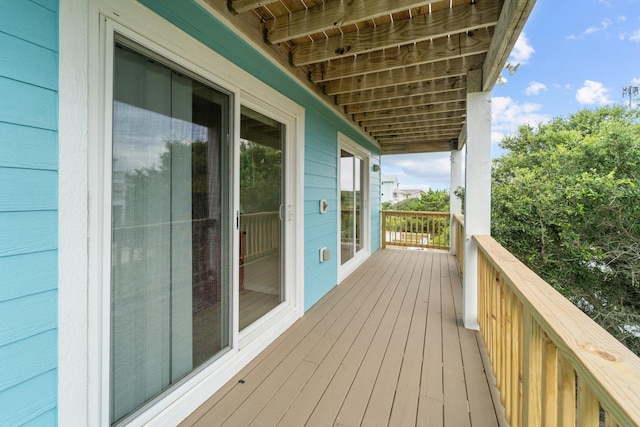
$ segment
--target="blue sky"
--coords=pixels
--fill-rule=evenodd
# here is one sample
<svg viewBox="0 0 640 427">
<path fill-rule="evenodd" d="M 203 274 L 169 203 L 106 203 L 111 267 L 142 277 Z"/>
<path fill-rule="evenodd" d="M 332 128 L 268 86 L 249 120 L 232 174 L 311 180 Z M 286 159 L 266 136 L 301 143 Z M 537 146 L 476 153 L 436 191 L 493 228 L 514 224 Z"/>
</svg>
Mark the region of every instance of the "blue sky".
<svg viewBox="0 0 640 427">
<path fill-rule="evenodd" d="M 631 85 L 640 87 L 640 0 L 590 0 L 576 1 L 538 0 L 522 33 L 509 58 L 510 64 L 520 64 L 513 76 L 505 69 L 502 75 L 507 82 L 494 88 L 492 95 L 492 155 L 496 157 L 502 154 L 498 144 L 504 136 L 517 131 L 519 125 L 526 123 L 534 125 L 558 116 L 566 116 L 585 108 L 595 108 L 605 105 L 628 102 L 622 95 L 622 88 Z M 401 188 L 443 189 L 449 187 L 449 153 L 382 156 L 382 174 L 397 175 Z"/>
</svg>

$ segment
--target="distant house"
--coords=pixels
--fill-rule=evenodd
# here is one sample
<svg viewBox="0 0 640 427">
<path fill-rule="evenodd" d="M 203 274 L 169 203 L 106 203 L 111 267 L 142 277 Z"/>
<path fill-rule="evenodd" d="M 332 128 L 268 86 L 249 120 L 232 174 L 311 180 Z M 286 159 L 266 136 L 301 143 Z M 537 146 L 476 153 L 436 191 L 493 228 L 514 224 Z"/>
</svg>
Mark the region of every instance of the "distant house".
<svg viewBox="0 0 640 427">
<path fill-rule="evenodd" d="M 382 175 L 381 180 L 381 202 L 395 202 L 394 198 L 394 194 L 397 189 L 398 191 L 399 183 L 396 175 Z"/>
<path fill-rule="evenodd" d="M 390 202 L 394 203 L 411 198 L 420 198 L 422 194 L 426 194 L 423 190 L 417 189 L 399 189 L 399 182 L 396 175 L 382 175 L 381 182 L 381 202 Z"/>
<path fill-rule="evenodd" d="M 424 194 L 426 194 L 425 191 L 418 189 L 399 189 L 394 192 L 393 196 L 394 202 L 396 202 L 412 198 L 420 198 Z"/>
</svg>

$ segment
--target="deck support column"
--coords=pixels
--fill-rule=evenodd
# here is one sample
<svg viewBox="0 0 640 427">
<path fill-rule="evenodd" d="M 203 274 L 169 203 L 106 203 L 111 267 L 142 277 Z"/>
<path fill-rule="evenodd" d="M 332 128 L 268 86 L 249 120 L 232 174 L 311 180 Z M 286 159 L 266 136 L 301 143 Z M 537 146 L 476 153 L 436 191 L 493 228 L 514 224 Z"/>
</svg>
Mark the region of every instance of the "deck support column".
<svg viewBox="0 0 640 427">
<path fill-rule="evenodd" d="M 451 152 L 450 186 L 450 224 L 453 225 L 453 214 L 462 212 L 462 204 L 461 199 L 454 194 L 457 188 L 462 185 L 461 177 L 462 175 L 462 151 L 458 149 L 452 149 Z M 455 227 L 451 226 L 450 229 L 450 254 L 456 254 L 456 234 Z"/>
<path fill-rule="evenodd" d="M 465 205 L 463 295 L 463 322 L 465 327 L 469 329 L 479 329 L 478 322 L 478 267 L 477 244 L 472 240 L 472 235 L 490 235 L 491 203 L 491 93 L 481 91 L 482 73 L 481 69 L 468 72 L 467 115 L 467 130 L 465 188 Z"/>
</svg>

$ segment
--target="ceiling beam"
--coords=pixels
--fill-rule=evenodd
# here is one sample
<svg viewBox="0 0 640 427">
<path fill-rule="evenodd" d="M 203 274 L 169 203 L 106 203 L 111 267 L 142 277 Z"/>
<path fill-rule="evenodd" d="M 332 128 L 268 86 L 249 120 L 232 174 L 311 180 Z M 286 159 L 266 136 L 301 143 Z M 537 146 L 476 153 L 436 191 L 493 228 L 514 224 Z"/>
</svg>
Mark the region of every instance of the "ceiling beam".
<svg viewBox="0 0 640 427">
<path fill-rule="evenodd" d="M 417 16 L 411 19 L 398 21 L 332 37 L 323 40 L 297 45 L 292 48 L 291 62 L 297 66 L 327 61 L 333 59 L 395 47 L 399 45 L 414 43 L 446 36 L 457 33 L 493 26 L 497 23 L 502 5 L 502 0 L 485 0 L 472 4 L 466 4 L 448 9 L 439 10 L 430 14 Z"/>
<path fill-rule="evenodd" d="M 455 101 L 466 101 L 466 90 L 459 90 L 457 91 L 452 91 L 436 93 L 385 100 L 378 101 L 374 101 L 358 104 L 349 105 L 345 107 L 345 113 L 352 114 L 365 112 L 407 107 L 431 104 L 445 103 Z"/>
<path fill-rule="evenodd" d="M 467 57 L 456 58 L 444 61 L 408 67 L 407 68 L 377 73 L 369 74 L 359 77 L 354 77 L 326 82 L 324 88 L 326 94 L 331 95 L 336 95 L 366 90 L 393 86 L 449 77 L 465 76 L 469 70 L 480 69 L 484 61 L 485 54 L 480 54 Z"/>
<path fill-rule="evenodd" d="M 487 55 L 487 59 L 483 68 L 483 91 L 490 91 L 494 86 L 529 16 L 537 0 L 505 0 L 490 48 Z"/>
<path fill-rule="evenodd" d="M 353 119 L 357 122 L 369 119 L 403 117 L 412 115 L 416 115 L 428 113 L 436 113 L 460 110 L 466 108 L 466 102 L 452 102 L 448 103 L 425 105 L 414 107 L 402 108 L 354 114 Z"/>
<path fill-rule="evenodd" d="M 406 125 L 387 125 L 365 128 L 365 131 L 373 135 L 378 135 L 400 133 L 404 133 L 415 130 L 438 129 L 460 129 L 464 122 L 458 121 L 459 122 L 453 121 L 445 123 L 434 122 L 438 124 L 431 124 L 428 122 L 421 123 L 416 121 L 412 126 Z"/>
<path fill-rule="evenodd" d="M 275 3 L 280 0 L 227 0 L 227 4 L 230 11 L 234 13 L 240 13 L 255 9 L 259 7 Z"/>
<path fill-rule="evenodd" d="M 336 104 L 343 105 L 348 105 L 377 100 L 392 99 L 450 91 L 464 89 L 466 85 L 464 78 L 458 77 L 440 79 L 424 81 L 408 84 L 375 89 L 366 90 L 344 94 L 336 95 L 335 100 Z"/>
<path fill-rule="evenodd" d="M 439 131 L 442 130 L 450 130 L 455 129 L 459 131 L 462 124 L 461 122 L 449 122 L 445 124 L 422 124 L 416 123 L 415 126 L 405 127 L 394 126 L 390 125 L 386 127 L 370 128 L 364 129 L 372 135 L 377 136 L 396 134 L 404 134 L 414 132 L 423 132 L 427 130 Z"/>
<path fill-rule="evenodd" d="M 432 152 L 441 152 L 450 151 L 451 143 L 450 139 L 443 138 L 445 139 L 436 139 L 425 142 L 403 143 L 399 144 L 395 143 L 391 143 L 381 144 L 381 155 L 396 154 L 406 154 Z"/>
<path fill-rule="evenodd" d="M 394 124 L 392 125 L 412 124 L 417 121 L 424 122 L 436 121 L 442 119 L 451 120 L 457 122 L 462 122 L 466 117 L 466 109 L 464 105 L 460 109 L 443 112 L 436 112 L 430 113 L 420 112 L 415 114 L 407 115 L 403 117 L 378 118 L 363 118 L 357 123 L 361 126 L 365 127 L 375 125 L 381 125 Z"/>
<path fill-rule="evenodd" d="M 419 140 L 427 140 L 433 138 L 455 138 L 459 135 L 460 129 L 456 129 L 452 130 L 445 131 L 423 132 L 417 132 L 409 134 L 383 135 L 385 136 L 375 136 L 373 137 L 381 143 L 394 142 L 403 142 Z"/>
<path fill-rule="evenodd" d="M 400 46 L 353 57 L 342 58 L 318 65 L 311 71 L 311 79 L 315 82 L 321 82 L 351 77 L 359 75 L 403 68 L 413 65 L 425 64 L 462 56 L 468 56 L 487 52 L 491 43 L 492 29 L 483 28 L 472 32 L 455 34 L 450 36 L 408 45 Z"/>
<path fill-rule="evenodd" d="M 391 2 L 387 0 L 367 0 L 345 1 L 335 0 L 304 10 L 296 12 L 270 20 L 265 23 L 268 40 L 272 43 L 279 43 L 294 39 L 364 21 L 406 10 L 425 6 L 438 0 L 398 0 Z"/>
<path fill-rule="evenodd" d="M 430 137 L 443 135 L 448 136 L 452 135 L 457 136 L 460 131 L 460 125 L 455 129 L 428 130 L 423 130 L 418 132 L 410 133 L 380 133 L 372 134 L 372 138 L 373 137 L 378 140 L 384 140 L 387 138 L 414 138 L 419 137 L 421 138 L 427 135 Z"/>
</svg>

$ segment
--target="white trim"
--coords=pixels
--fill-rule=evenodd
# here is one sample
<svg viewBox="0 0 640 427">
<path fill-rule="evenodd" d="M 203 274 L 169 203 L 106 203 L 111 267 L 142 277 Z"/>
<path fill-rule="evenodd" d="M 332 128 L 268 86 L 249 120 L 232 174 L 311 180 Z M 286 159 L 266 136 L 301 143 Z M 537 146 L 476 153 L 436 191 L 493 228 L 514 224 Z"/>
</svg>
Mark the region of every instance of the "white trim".
<svg viewBox="0 0 640 427">
<path fill-rule="evenodd" d="M 298 150 L 302 148 L 304 144 L 295 143 L 304 139 L 299 139 L 298 124 L 301 117 L 304 121 L 304 109 L 286 98 L 279 94 L 280 99 L 274 99 L 274 93 L 262 93 L 258 90 L 252 93 L 242 90 L 240 104 L 275 120 L 285 125 L 285 173 L 287 177 L 285 188 L 285 197 L 284 224 L 286 224 L 285 239 L 285 251 L 282 255 L 285 260 L 285 301 L 266 315 L 241 331 L 239 335 L 239 349 L 256 340 L 261 340 L 275 322 L 292 310 L 300 316 L 304 313 L 304 289 L 301 285 L 303 281 L 298 280 L 297 270 L 304 264 L 304 260 L 296 249 L 296 237 L 304 232 L 303 221 L 295 215 L 295 212 L 303 212 L 299 201 L 304 200 L 296 196 L 303 181 L 297 179 L 297 173 L 299 162 Z M 236 196 L 239 196 L 239 188 L 235 189 Z M 238 178 L 239 168 L 236 168 L 236 179 Z"/>
<path fill-rule="evenodd" d="M 59 147 L 58 218 L 58 391 L 58 424 L 62 426 L 89 426 L 89 414 L 92 410 L 87 399 L 87 391 L 89 386 L 88 363 L 88 308 L 87 304 L 88 252 L 88 216 L 87 142 L 89 133 L 87 108 L 88 92 L 88 35 L 88 3 L 83 1 L 62 1 L 59 6 L 59 120 L 58 143 Z"/>
<path fill-rule="evenodd" d="M 107 331 L 100 325 L 107 325 L 109 314 L 103 307 L 109 293 L 101 284 L 107 272 L 102 271 L 105 238 L 102 225 L 106 220 L 103 195 L 108 184 L 103 178 L 110 168 L 109 158 L 101 148 L 106 129 L 102 125 L 108 112 L 103 83 L 107 68 L 102 61 L 106 46 L 101 31 L 108 31 L 100 22 L 100 16 L 108 16 L 113 25 L 141 44 L 180 64 L 187 63 L 190 70 L 239 95 L 239 87 L 279 106 L 294 118 L 295 154 L 291 159 L 296 165 L 293 193 L 295 202 L 289 210 L 295 229 L 294 271 L 292 280 L 297 290 L 292 301 L 294 309 L 279 316 L 275 325 L 240 351 L 235 347 L 217 360 L 181 382 L 154 405 L 127 421 L 132 425 L 151 423 L 159 425 L 175 425 L 186 417 L 302 315 L 304 306 L 303 237 L 304 193 L 304 109 L 198 42 L 137 2 L 129 0 L 76 0 L 62 3 L 60 7 L 60 89 L 59 114 L 60 118 L 59 233 L 59 327 L 58 424 L 68 426 L 108 425 L 109 421 L 109 396 Z M 234 104 L 239 112 L 241 94 Z"/>
<path fill-rule="evenodd" d="M 338 206 L 337 213 L 337 237 L 338 283 L 340 283 L 358 268 L 371 254 L 371 221 L 370 217 L 371 213 L 370 202 L 371 195 L 370 180 L 371 154 L 372 153 L 342 133 L 338 131 L 338 150 L 337 155 L 338 169 L 337 178 L 337 201 Z M 364 172 L 363 181 L 361 184 L 361 193 L 364 197 L 361 215 L 362 222 L 361 227 L 362 234 L 361 238 L 362 248 L 355 256 L 344 264 L 341 264 L 341 210 L 340 202 L 341 198 L 340 189 L 340 161 L 342 149 L 349 152 L 362 159 Z"/>
</svg>

